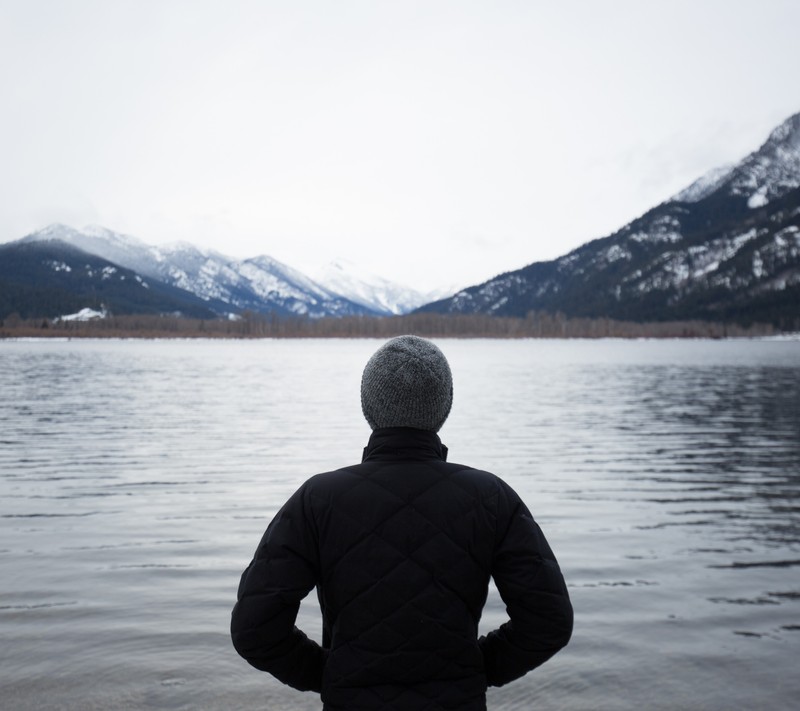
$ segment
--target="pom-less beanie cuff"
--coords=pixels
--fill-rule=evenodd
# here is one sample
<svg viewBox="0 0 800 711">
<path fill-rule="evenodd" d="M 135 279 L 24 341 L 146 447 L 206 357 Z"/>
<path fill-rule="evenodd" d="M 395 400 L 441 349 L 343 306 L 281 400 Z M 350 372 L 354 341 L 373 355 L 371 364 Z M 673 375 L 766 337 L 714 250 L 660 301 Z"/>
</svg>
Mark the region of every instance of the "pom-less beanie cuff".
<svg viewBox="0 0 800 711">
<path fill-rule="evenodd" d="M 448 417 L 452 404 L 453 391 L 451 370 L 444 354 L 431 341 L 415 336 L 407 335 L 391 339 L 375 352 L 368 362 L 363 372 L 361 384 L 361 400 L 364 415 L 372 430 L 386 427 L 407 427 L 438 432 Z"/>
</svg>

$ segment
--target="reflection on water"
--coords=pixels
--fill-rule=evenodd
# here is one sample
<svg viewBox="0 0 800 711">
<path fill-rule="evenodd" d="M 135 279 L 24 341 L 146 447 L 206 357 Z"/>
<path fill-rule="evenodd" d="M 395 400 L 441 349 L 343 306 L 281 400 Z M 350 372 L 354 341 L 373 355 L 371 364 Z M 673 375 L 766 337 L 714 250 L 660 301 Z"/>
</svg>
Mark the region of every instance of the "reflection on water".
<svg viewBox="0 0 800 711">
<path fill-rule="evenodd" d="M 0 654 L 3 705 L 13 709 L 319 709 L 316 697 L 293 693 L 239 661 L 228 642 L 227 623 L 238 579 L 268 521 L 286 497 L 311 473 L 357 461 L 368 434 L 357 399 L 360 370 L 378 343 L 370 341 L 151 342 L 1 342 L 0 347 L 0 616 L 4 639 Z M 570 646 L 547 665 L 515 684 L 489 692 L 491 709 L 696 709 L 793 708 L 800 693 L 795 661 L 800 645 L 800 341 L 674 342 L 443 341 L 455 375 L 454 410 L 442 433 L 453 459 L 496 471 L 520 491 L 547 533 L 565 571 L 576 608 L 576 633 Z M 504 620 L 502 602 L 492 594 L 481 625 L 486 630 Z M 318 637 L 319 616 L 310 603 L 301 610 L 301 625 Z"/>
</svg>

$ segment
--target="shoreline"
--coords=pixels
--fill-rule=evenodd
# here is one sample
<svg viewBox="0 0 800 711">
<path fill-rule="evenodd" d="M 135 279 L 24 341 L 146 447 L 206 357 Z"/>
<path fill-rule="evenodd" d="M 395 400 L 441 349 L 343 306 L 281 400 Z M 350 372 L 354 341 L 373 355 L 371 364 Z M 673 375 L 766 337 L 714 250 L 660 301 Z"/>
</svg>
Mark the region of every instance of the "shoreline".
<svg viewBox="0 0 800 711">
<path fill-rule="evenodd" d="M 623 321 L 606 318 L 568 317 L 559 313 L 533 312 L 524 317 L 497 317 L 482 315 L 451 315 L 417 314 L 388 317 L 348 317 L 313 320 L 308 318 L 281 318 L 250 313 L 237 320 L 203 320 L 172 316 L 146 315 L 112 316 L 84 321 L 52 321 L 48 319 L 0 319 L 0 340 L 19 338 L 54 339 L 108 338 L 149 340 L 154 339 L 175 340 L 204 339 L 213 340 L 361 338 L 384 339 L 410 333 L 429 338 L 536 339 L 692 339 L 779 338 L 794 340 L 800 335 L 795 329 L 783 331 L 768 323 L 746 324 L 689 320 L 650 322 Z"/>
</svg>

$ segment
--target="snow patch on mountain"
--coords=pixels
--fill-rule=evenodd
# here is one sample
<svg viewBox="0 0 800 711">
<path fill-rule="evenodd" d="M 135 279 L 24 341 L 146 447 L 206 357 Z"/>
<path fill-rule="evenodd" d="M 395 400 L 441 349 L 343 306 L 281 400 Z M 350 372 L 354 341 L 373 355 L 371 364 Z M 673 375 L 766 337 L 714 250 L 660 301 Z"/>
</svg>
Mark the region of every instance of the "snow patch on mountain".
<svg viewBox="0 0 800 711">
<path fill-rule="evenodd" d="M 675 243 L 680 241 L 683 237 L 679 219 L 672 214 L 656 216 L 649 224 L 646 229 L 641 229 L 631 234 L 629 239 L 635 242 L 642 243 L 657 243 L 661 242 L 670 243 Z"/>
<path fill-rule="evenodd" d="M 686 202 L 693 203 L 698 202 L 716 191 L 729 177 L 734 169 L 734 165 L 724 165 L 713 169 L 695 181 L 670 199 L 671 202 Z"/>
<path fill-rule="evenodd" d="M 368 271 L 347 260 L 338 260 L 329 263 L 316 271 L 314 275 L 316 281 L 332 292 L 364 306 L 375 310 L 385 315 L 394 315 L 407 313 L 421 305 L 433 300 L 429 295 L 391 281 Z"/>
</svg>

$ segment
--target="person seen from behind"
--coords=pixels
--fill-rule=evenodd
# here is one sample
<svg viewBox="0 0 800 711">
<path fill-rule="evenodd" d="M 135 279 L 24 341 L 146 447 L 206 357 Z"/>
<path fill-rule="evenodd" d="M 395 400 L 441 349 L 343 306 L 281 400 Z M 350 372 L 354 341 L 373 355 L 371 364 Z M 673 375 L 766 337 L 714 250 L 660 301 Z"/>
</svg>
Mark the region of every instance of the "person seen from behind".
<svg viewBox="0 0 800 711">
<path fill-rule="evenodd" d="M 450 413 L 453 394 L 451 370 L 443 353 L 432 342 L 412 335 L 390 339 L 368 361 L 361 380 L 362 411 L 372 430 L 361 463 L 311 477 L 293 494 L 272 520 L 241 580 L 231 622 L 233 646 L 250 664 L 298 690 L 320 693 L 325 711 L 385 711 L 486 710 L 486 687 L 505 685 L 544 663 L 566 645 L 572 633 L 573 611 L 559 566 L 543 533 L 518 495 L 496 475 L 447 461 L 447 450 L 437 434 Z M 322 645 L 310 639 L 295 624 L 301 600 L 316 586 L 322 614 Z M 497 629 L 479 638 L 478 626 L 492 577 L 510 618 Z"/>
</svg>

